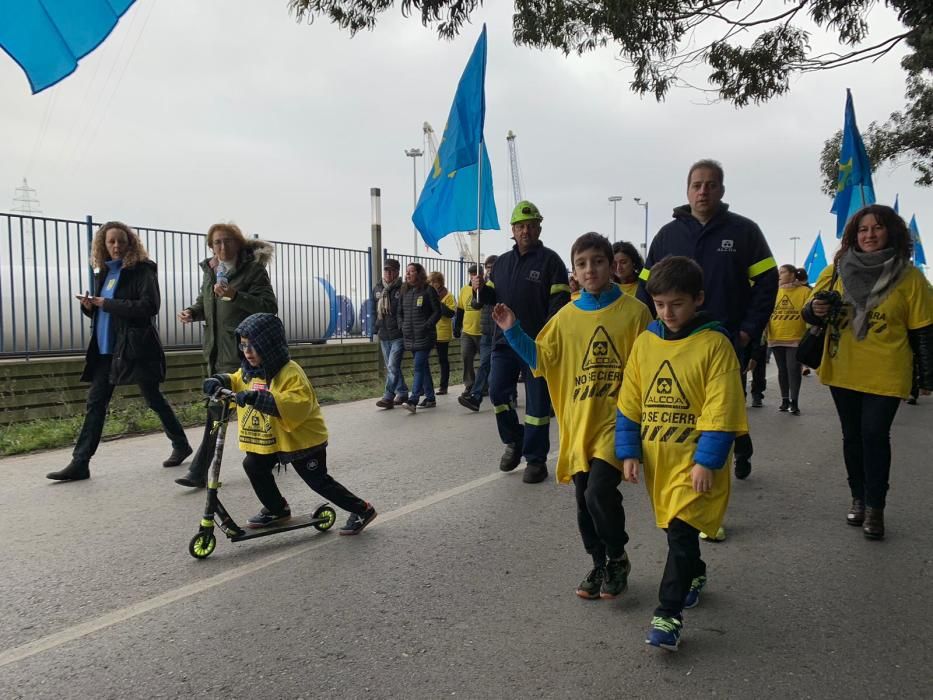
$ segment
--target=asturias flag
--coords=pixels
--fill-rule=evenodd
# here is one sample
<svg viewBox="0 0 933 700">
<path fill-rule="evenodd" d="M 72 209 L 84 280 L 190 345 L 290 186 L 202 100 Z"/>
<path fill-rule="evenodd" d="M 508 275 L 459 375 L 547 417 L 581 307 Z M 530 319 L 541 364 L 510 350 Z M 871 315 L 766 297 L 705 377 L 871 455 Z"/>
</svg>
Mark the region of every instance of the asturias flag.
<svg viewBox="0 0 933 700">
<path fill-rule="evenodd" d="M 851 93 L 847 88 L 847 95 L 843 135 L 839 159 L 839 170 L 836 196 L 831 210 L 837 217 L 837 238 L 841 238 L 846 224 L 853 214 L 863 207 L 876 202 L 871 173 L 871 166 L 861 137 L 857 127 Z"/>
<path fill-rule="evenodd" d="M 909 228 L 913 242 L 914 263 L 917 267 L 926 266 L 926 261 L 924 249 L 921 241 L 920 234 L 915 215 L 912 215 L 909 225 Z"/>
<path fill-rule="evenodd" d="M 440 239 L 452 232 L 476 230 L 478 224 L 481 229 L 499 229 L 493 193 L 491 168 L 483 137 L 485 110 L 486 29 L 485 24 L 460 80 L 432 169 L 425 183 L 412 217 L 413 222 L 426 244 L 437 252 Z M 481 196 L 481 222 L 477 222 L 478 200 Z"/>
<path fill-rule="evenodd" d="M 806 258 L 803 266 L 806 271 L 811 284 L 815 281 L 827 265 L 825 253 L 821 238 L 821 234 L 819 232 Z"/>
<path fill-rule="evenodd" d="M 53 85 L 77 69 L 78 60 L 87 55 L 105 40 L 134 0 L 10 0 L 0 2 L 0 47 L 25 71 L 33 93 L 37 93 Z"/>
</svg>

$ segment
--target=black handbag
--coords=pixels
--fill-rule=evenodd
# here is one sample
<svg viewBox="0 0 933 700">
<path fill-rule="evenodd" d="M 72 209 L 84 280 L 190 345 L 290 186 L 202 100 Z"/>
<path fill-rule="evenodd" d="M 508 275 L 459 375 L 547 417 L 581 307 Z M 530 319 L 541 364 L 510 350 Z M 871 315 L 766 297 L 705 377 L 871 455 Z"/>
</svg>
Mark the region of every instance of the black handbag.
<svg viewBox="0 0 933 700">
<path fill-rule="evenodd" d="M 819 368 L 822 359 L 829 323 L 819 326 L 810 326 L 798 344 L 795 355 L 797 361 L 801 364 L 814 369 Z M 837 277 L 837 272 L 835 268 L 828 289 L 833 290 Z"/>
</svg>

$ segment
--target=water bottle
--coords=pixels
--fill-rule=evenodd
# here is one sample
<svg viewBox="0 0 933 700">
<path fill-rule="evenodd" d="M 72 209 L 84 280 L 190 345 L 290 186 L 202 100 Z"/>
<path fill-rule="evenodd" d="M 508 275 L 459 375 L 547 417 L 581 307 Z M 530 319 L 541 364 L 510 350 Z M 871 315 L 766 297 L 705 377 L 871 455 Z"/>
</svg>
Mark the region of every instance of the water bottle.
<svg viewBox="0 0 933 700">
<path fill-rule="evenodd" d="M 228 270 L 226 264 L 220 261 L 216 269 L 216 275 L 217 283 L 224 291 L 228 286 Z M 222 300 L 227 300 L 224 296 Z"/>
</svg>

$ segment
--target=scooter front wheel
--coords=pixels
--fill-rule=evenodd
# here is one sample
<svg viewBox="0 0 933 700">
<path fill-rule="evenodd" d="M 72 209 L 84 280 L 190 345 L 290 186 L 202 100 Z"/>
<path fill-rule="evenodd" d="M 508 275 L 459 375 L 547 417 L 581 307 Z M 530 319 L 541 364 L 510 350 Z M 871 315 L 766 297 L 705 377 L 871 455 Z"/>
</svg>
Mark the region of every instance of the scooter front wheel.
<svg viewBox="0 0 933 700">
<path fill-rule="evenodd" d="M 211 555 L 216 547 L 216 536 L 211 532 L 200 532 L 192 538 L 189 544 L 188 550 L 190 555 L 197 559 L 204 559 Z"/>
<path fill-rule="evenodd" d="M 325 531 L 330 529 L 336 522 L 336 513 L 334 509 L 328 505 L 323 505 L 314 512 L 312 517 L 319 521 L 314 523 L 313 527 L 320 531 Z"/>
</svg>

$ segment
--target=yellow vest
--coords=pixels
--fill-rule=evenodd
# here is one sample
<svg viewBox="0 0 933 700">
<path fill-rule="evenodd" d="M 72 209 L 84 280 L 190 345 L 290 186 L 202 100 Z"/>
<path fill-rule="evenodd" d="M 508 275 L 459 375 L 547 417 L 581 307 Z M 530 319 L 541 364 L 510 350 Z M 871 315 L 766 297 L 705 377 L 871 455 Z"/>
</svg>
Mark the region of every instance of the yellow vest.
<svg viewBox="0 0 933 700">
<path fill-rule="evenodd" d="M 328 440 L 328 433 L 316 395 L 303 369 L 295 361 L 289 361 L 275 376 L 269 386 L 264 379 L 253 378 L 248 382 L 244 382 L 241 369 L 229 376 L 232 390 L 236 392 L 248 390 L 270 391 L 274 398 L 280 416 L 271 416 L 263 413 L 248 405 L 237 409 L 239 447 L 241 451 L 262 454 L 274 454 L 280 452 L 294 452 L 322 444 Z"/>
<path fill-rule="evenodd" d="M 806 330 L 806 325 L 802 316 L 802 309 L 810 294 L 810 289 L 803 285 L 786 288 L 782 287 L 778 289 L 775 305 L 767 327 L 767 338 L 769 343 L 778 343 L 799 342 Z"/>
<path fill-rule="evenodd" d="M 437 342 L 449 342 L 452 338 L 452 318 L 441 316 L 436 325 Z M 452 311 L 456 311 L 456 302 L 452 294 L 449 291 L 446 296 L 440 300 L 441 304 L 445 306 Z"/>
<path fill-rule="evenodd" d="M 748 431 L 744 398 L 736 353 L 729 339 L 719 331 L 706 329 L 679 340 L 664 340 L 650 331 L 642 334 L 636 342 L 628 363 L 618 406 L 623 415 L 641 426 L 644 477 L 658 527 L 666 528 L 674 517 L 682 520 L 710 536 L 715 535 L 722 523 L 729 500 L 731 471 L 728 464 L 715 471 L 711 492 L 699 494 L 694 490 L 691 477 L 697 440 L 702 431 L 719 431 L 744 433 Z"/>
<path fill-rule="evenodd" d="M 471 303 L 474 298 L 474 292 L 471 285 L 466 285 L 460 290 L 458 304 L 458 308 L 464 311 L 462 331 L 467 334 L 477 336 L 482 336 L 481 317 L 481 310 L 472 308 Z"/>
<path fill-rule="evenodd" d="M 620 289 L 624 293 L 630 296 L 636 296 L 638 285 L 638 281 L 630 283 L 618 283 L 617 285 Z"/>
<path fill-rule="evenodd" d="M 623 294 L 616 301 L 599 310 L 583 311 L 571 303 L 564 306 L 549 321 L 536 337 L 537 365 L 533 374 L 546 378 L 560 432 L 559 452 L 556 469 L 558 482 L 567 484 L 575 473 L 588 471 L 590 459 L 599 458 L 621 469 L 621 464 L 615 457 L 614 441 L 615 407 L 625 365 L 636 337 L 646 328 L 651 319 L 645 305 Z"/>
<path fill-rule="evenodd" d="M 913 356 L 906 332 L 933 324 L 933 289 L 920 270 L 911 266 L 891 292 L 872 312 L 866 337 L 860 341 L 856 339 L 849 322 L 853 312 L 852 308 L 846 303 L 839 325 L 838 342 L 832 341 L 833 328 L 827 330 L 822 361 L 818 373 L 823 384 L 883 396 L 908 398 L 912 382 Z M 814 287 L 813 293 L 827 289 L 831 281 L 833 266 L 829 265 L 820 275 Z M 842 292 L 843 287 L 841 278 L 837 278 L 835 290 Z"/>
</svg>

